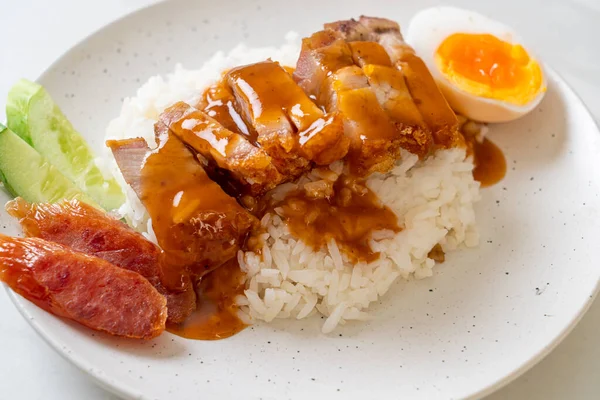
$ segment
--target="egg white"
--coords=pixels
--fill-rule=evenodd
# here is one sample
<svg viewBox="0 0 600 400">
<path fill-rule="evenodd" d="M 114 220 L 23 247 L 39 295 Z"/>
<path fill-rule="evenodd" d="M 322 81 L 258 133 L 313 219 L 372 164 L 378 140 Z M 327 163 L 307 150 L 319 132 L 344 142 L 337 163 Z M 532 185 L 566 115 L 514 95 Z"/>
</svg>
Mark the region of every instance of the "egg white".
<svg viewBox="0 0 600 400">
<path fill-rule="evenodd" d="M 524 47 L 530 57 L 538 61 L 522 41 L 513 29 L 499 22 L 472 11 L 451 7 L 433 7 L 417 13 L 410 21 L 404 38 L 415 50 L 418 56 L 423 59 L 450 105 L 456 112 L 460 113 L 473 120 L 490 123 L 511 121 L 525 115 L 536 107 L 541 101 L 545 93 L 546 80 L 542 65 L 538 63 L 542 69 L 542 85 L 537 96 L 525 105 L 516 105 L 505 101 L 478 96 L 468 92 L 456 86 L 444 76 L 435 63 L 434 58 L 436 51 L 442 42 L 449 36 L 456 33 L 479 34 L 491 34 L 499 39 L 512 44 L 519 44 Z"/>
</svg>

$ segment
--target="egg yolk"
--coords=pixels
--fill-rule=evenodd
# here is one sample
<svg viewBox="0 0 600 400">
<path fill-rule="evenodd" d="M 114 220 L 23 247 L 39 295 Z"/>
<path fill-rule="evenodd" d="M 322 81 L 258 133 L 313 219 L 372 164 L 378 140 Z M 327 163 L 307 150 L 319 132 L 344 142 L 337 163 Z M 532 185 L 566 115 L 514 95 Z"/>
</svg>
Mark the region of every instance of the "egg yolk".
<svg viewBox="0 0 600 400">
<path fill-rule="evenodd" d="M 521 45 L 505 42 L 490 34 L 474 34 L 456 33 L 446 38 L 438 48 L 435 54 L 435 61 L 437 66 L 447 79 L 455 86 L 467 92 L 477 96 L 505 101 L 517 105 L 525 105 L 535 98 L 540 91 L 544 91 L 542 70 L 537 62 L 529 56 L 527 52 Z"/>
</svg>

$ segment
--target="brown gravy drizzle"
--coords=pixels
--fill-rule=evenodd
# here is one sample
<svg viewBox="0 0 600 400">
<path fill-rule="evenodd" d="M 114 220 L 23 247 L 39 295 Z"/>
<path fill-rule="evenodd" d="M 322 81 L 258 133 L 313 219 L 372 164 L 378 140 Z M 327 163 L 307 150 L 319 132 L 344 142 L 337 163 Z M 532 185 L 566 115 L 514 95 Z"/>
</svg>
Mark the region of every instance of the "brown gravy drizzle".
<svg viewBox="0 0 600 400">
<path fill-rule="evenodd" d="M 285 220 L 291 232 L 315 250 L 327 246 L 328 241 L 333 238 L 336 242 L 341 252 L 345 254 L 354 262 L 364 261 L 369 262 L 373 261 L 379 257 L 379 253 L 373 252 L 369 245 L 369 240 L 373 231 L 381 230 L 400 231 L 396 215 L 388 208 L 381 205 L 376 195 L 357 179 L 342 175 L 333 186 L 333 194 L 327 197 L 319 198 L 312 198 L 303 190 L 299 190 L 289 193 L 278 207 L 282 207 Z"/>
<path fill-rule="evenodd" d="M 146 207 L 156 216 L 153 222 L 154 231 L 163 244 L 163 248 L 169 255 L 170 262 L 162 271 L 162 277 L 169 287 L 177 287 L 191 277 L 197 293 L 197 310 L 182 324 L 166 326 L 169 332 L 187 338 L 207 340 L 226 338 L 242 330 L 246 326 L 235 315 L 237 309 L 233 299 L 244 291 L 243 274 L 238 265 L 235 250 L 220 246 L 216 242 L 207 249 L 188 249 L 184 244 L 192 242 L 193 230 L 183 223 L 189 213 L 193 212 L 200 199 L 213 210 L 221 210 L 225 213 L 231 210 L 234 206 L 239 207 L 235 200 L 222 194 L 221 188 L 205 174 L 193 156 L 175 136 L 169 133 L 167 128 L 161 135 L 161 142 L 159 148 L 149 155 L 143 168 L 141 177 L 142 197 L 146 199 Z M 190 271 L 184 266 L 196 263 L 215 266 L 228 259 L 224 264 L 201 277 L 203 271 L 194 270 Z M 199 254 L 203 255 L 202 260 L 198 259 Z M 226 256 L 225 260 L 218 259 Z"/>
<path fill-rule="evenodd" d="M 257 134 L 254 128 L 245 123 L 242 117 L 236 107 L 235 102 L 235 97 L 227 85 L 225 79 L 221 79 L 205 90 L 195 108 L 197 108 L 206 112 L 211 117 L 215 119 L 228 130 L 244 135 L 252 144 L 257 145 Z"/>
<path fill-rule="evenodd" d="M 487 138 L 481 143 L 475 141 L 473 149 L 474 151 L 474 156 L 475 168 L 473 172 L 474 179 L 480 182 L 482 187 L 486 187 L 494 185 L 504 178 L 507 169 L 505 157 L 501 149 L 488 139 Z"/>
<path fill-rule="evenodd" d="M 200 340 L 215 340 L 227 338 L 243 330 L 247 326 L 236 316 L 237 308 L 235 301 L 235 296 L 243 294 L 245 274 L 240 269 L 236 257 L 203 277 L 196 286 L 197 300 L 197 309 L 184 323 L 176 325 L 168 325 L 167 330 L 172 333 L 185 338 Z"/>
<path fill-rule="evenodd" d="M 175 269 L 175 281 L 180 274 L 176 265 L 198 265 L 191 272 L 200 276 L 207 271 L 205 267 L 211 268 L 219 265 L 236 255 L 237 249 L 234 244 L 239 239 L 234 236 L 236 227 L 220 222 L 238 211 L 245 212 L 234 199 L 226 195 L 218 184 L 211 180 L 192 154 L 179 139 L 170 133 L 167 128 L 161 128 L 159 147 L 147 156 L 141 175 L 141 196 L 150 215 L 154 216 L 152 223 L 155 234 L 164 251 L 168 254 L 169 267 Z M 201 215 L 204 221 L 217 227 L 209 238 L 203 242 L 196 240 L 199 225 L 195 220 Z"/>
</svg>

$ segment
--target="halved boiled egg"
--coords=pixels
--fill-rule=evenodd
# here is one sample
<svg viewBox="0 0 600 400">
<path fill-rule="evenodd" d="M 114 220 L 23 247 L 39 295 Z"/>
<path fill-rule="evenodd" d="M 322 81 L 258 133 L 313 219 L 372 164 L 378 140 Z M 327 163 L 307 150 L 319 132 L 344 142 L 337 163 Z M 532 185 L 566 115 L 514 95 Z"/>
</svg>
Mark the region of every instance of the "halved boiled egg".
<svg viewBox="0 0 600 400">
<path fill-rule="evenodd" d="M 514 31 L 507 26 L 475 12 L 451 7 L 436 7 L 424 10 L 415 15 L 409 24 L 405 39 L 425 62 L 452 108 L 471 119 L 484 122 L 504 122 L 516 119 L 532 110 L 539 104 L 546 91 L 546 83 L 542 67 L 526 48 L 521 43 Z"/>
</svg>

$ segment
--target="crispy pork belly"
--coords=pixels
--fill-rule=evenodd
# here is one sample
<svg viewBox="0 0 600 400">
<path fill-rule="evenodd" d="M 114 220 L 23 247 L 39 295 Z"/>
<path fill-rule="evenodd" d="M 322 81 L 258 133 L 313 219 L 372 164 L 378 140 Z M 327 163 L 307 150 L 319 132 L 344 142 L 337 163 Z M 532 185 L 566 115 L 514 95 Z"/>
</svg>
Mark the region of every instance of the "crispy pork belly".
<svg viewBox="0 0 600 400">
<path fill-rule="evenodd" d="M 366 175 L 374 171 L 383 172 L 388 170 L 399 156 L 400 142 L 400 136 L 391 120 L 379 103 L 376 94 L 369 85 L 368 79 L 361 68 L 357 66 L 350 66 L 339 69 L 327 78 L 328 86 L 322 90 L 321 98 L 326 109 L 339 112 L 344 118 L 344 128 L 345 134 L 350 140 L 350 150 L 347 157 L 351 170 L 358 175 Z"/>
<path fill-rule="evenodd" d="M 362 71 L 368 80 L 368 84 L 375 93 L 380 104 L 398 128 L 400 144 L 402 148 L 420 156 L 425 156 L 429 151 L 433 142 L 432 136 L 415 103 L 405 82 L 404 76 L 401 71 L 392 66 L 391 60 L 385 49 L 378 42 L 366 41 L 355 41 L 348 43 L 352 51 L 353 59 L 356 65 L 362 67 Z"/>
<path fill-rule="evenodd" d="M 339 91 L 337 105 L 341 114 L 346 116 L 344 125 L 346 133 L 351 139 L 350 150 L 347 157 L 351 170 L 359 176 L 367 175 L 372 172 L 385 172 L 391 168 L 399 155 L 400 144 L 398 132 L 378 102 L 374 92 L 368 87 L 355 89 Z"/>
<path fill-rule="evenodd" d="M 126 182 L 134 191 L 139 197 L 141 193 L 141 183 L 140 174 L 145 158 L 150 150 L 147 143 L 143 138 L 131 138 L 133 139 L 115 140 L 108 140 L 105 145 L 110 148 L 121 172 Z"/>
<path fill-rule="evenodd" d="M 16 238 L 0 235 L 0 280 L 9 285 L 13 290 L 38 306 L 53 314 L 73 320 L 92 329 L 123 337 L 149 339 L 156 337 L 164 331 L 167 314 L 166 300 L 146 279 L 136 272 L 120 268 L 102 259 L 77 252 L 65 246 L 36 238 Z"/>
<path fill-rule="evenodd" d="M 364 65 L 362 69 L 368 80 L 369 85 L 374 92 L 379 102 L 387 114 L 392 120 L 396 126 L 399 134 L 400 146 L 409 151 L 422 157 L 427 155 L 433 143 L 432 133 L 427 126 L 407 87 L 401 71 L 391 67 L 372 64 Z"/>
<path fill-rule="evenodd" d="M 309 160 L 319 164 L 328 164 L 344 156 L 348 147 L 348 142 L 344 137 L 341 123 L 335 115 L 326 116 L 320 108 L 315 105 L 294 81 L 289 73 L 276 62 L 267 61 L 231 69 L 226 75 L 229 84 L 236 98 L 237 105 L 247 123 L 253 126 L 257 133 L 257 142 L 273 159 L 278 171 L 287 176 L 297 176 L 309 168 Z M 337 152 L 328 151 L 333 147 L 337 148 Z"/>
<path fill-rule="evenodd" d="M 353 65 L 330 72 L 321 90 L 317 103 L 329 112 L 339 112 L 338 101 L 340 93 L 345 91 L 357 89 L 368 88 L 369 84 L 368 80 L 361 68 Z M 351 116 L 344 115 L 345 120 L 351 117 Z"/>
<path fill-rule="evenodd" d="M 443 96 L 425 64 L 404 41 L 401 34 L 399 25 L 395 22 L 387 19 L 361 16 L 359 20 L 340 21 L 324 25 L 328 28 L 340 33 L 347 41 L 376 41 L 386 50 L 392 62 L 402 73 L 405 79 L 407 87 L 424 121 L 432 132 L 434 142 L 444 147 L 456 146 L 463 141 L 458 129 L 458 122 L 454 113 Z"/>
<path fill-rule="evenodd" d="M 280 67 L 273 63 L 266 62 L 236 68 L 228 72 L 227 76 L 229 84 L 235 94 L 238 105 L 246 122 L 254 127 L 257 132 L 257 141 L 273 159 L 278 170 L 286 176 L 297 176 L 309 168 L 309 161 L 305 158 L 300 156 L 296 150 L 297 146 L 297 140 L 291 120 L 279 100 L 280 87 L 282 74 L 274 74 Z M 287 75 L 284 70 L 283 74 Z M 310 112 L 310 108 L 306 111 Z"/>
<path fill-rule="evenodd" d="M 237 203 L 235 199 L 226 194 L 218 184 L 211 180 L 191 151 L 163 124 L 159 122 L 156 127 L 160 141 L 159 147 L 143 158 L 143 167 L 136 171 L 131 168 L 123 169 L 121 165 L 129 166 L 135 162 L 123 160 L 125 156 L 133 154 L 139 159 L 139 155 L 133 151 L 143 146 L 142 139 L 119 141 L 110 141 L 106 144 L 111 148 L 126 181 L 133 187 L 139 188 L 138 195 L 152 219 L 153 228 L 159 244 L 174 264 L 187 265 L 194 274 L 201 275 L 219 266 L 236 255 L 251 228 L 258 224 L 257 220 Z"/>
<path fill-rule="evenodd" d="M 425 63 L 401 40 L 401 36 L 388 33 L 380 35 L 380 41 L 405 76 L 406 84 L 424 120 L 431 129 L 435 143 L 445 147 L 453 147 L 462 141 L 458 129 L 458 119 L 439 89 Z"/>
<path fill-rule="evenodd" d="M 383 172 L 390 168 L 399 154 L 401 139 L 400 134 L 378 100 L 377 96 L 370 86 L 368 78 L 360 67 L 354 64 L 353 49 L 336 34 L 331 35 L 318 32 L 303 41 L 303 47 L 294 77 L 316 100 L 316 102 L 329 113 L 338 112 L 343 119 L 345 136 L 350 140 L 350 150 L 347 158 L 353 172 L 362 176 L 375 171 Z M 385 61 L 385 52 L 357 47 L 354 52 L 359 60 L 365 60 L 370 57 Z M 315 80 L 323 79 L 317 84 L 311 81 L 308 71 L 316 71 Z"/>
<path fill-rule="evenodd" d="M 159 118 L 180 139 L 210 162 L 215 163 L 218 167 L 230 172 L 232 177 L 242 185 L 251 195 L 260 195 L 280 184 L 284 177 L 280 174 L 274 165 L 271 157 L 261 148 L 256 147 L 243 135 L 228 129 L 202 111 L 196 109 L 183 102 L 179 102 L 162 112 Z"/>
<path fill-rule="evenodd" d="M 362 41 L 348 42 L 352 52 L 353 62 L 360 67 L 371 64 L 389 67 L 392 66 L 391 60 L 385 49 L 381 45 L 376 42 Z"/>
<path fill-rule="evenodd" d="M 235 97 L 230 89 L 224 80 L 220 80 L 206 89 L 196 107 L 204 112 L 216 120 L 228 130 L 244 135 L 252 144 L 256 144 L 256 132 L 252 126 L 247 125 L 236 108 Z"/>
<path fill-rule="evenodd" d="M 350 141 L 344 133 L 344 121 L 339 113 L 336 112 L 325 115 L 315 120 L 309 127 L 298 134 L 301 154 L 318 165 L 328 165 L 335 161 L 342 159 L 348 153 Z"/>
<path fill-rule="evenodd" d="M 339 112 L 344 118 L 344 130 L 346 135 L 350 140 L 350 150 L 347 157 L 351 170 L 358 175 L 366 175 L 374 171 L 383 172 L 388 170 L 399 156 L 400 136 L 392 121 L 378 102 L 377 96 L 369 85 L 368 79 L 361 68 L 357 66 L 348 66 L 331 73 L 327 79 L 328 85 L 322 90 L 321 98 L 326 109 Z"/>
<path fill-rule="evenodd" d="M 315 33 L 309 37 L 303 39 L 301 51 L 293 76 L 298 85 L 313 99 L 319 103 L 320 94 L 322 87 L 327 88 L 326 80 L 330 74 L 344 67 L 351 66 L 354 64 L 351 50 L 340 33 L 329 30 L 324 30 Z"/>
<path fill-rule="evenodd" d="M 360 16 L 359 20 L 358 22 L 369 31 L 372 38 L 371 40 L 377 40 L 378 35 L 385 33 L 392 32 L 397 35 L 398 35 L 401 40 L 403 40 L 402 36 L 401 36 L 399 24 L 392 20 L 384 18 L 374 17 Z"/>
<path fill-rule="evenodd" d="M 145 278 L 167 299 L 168 321 L 172 323 L 181 323 L 195 309 L 196 303 L 195 292 L 189 277 L 183 276 L 179 286 L 167 288 L 161 278 L 165 265 L 164 254 L 159 247 L 125 224 L 87 204 L 74 200 L 53 204 L 44 203 L 30 204 L 20 197 L 6 204 L 7 213 L 18 219 L 23 231 L 27 236 L 39 238 L 64 245 L 76 251 L 104 259 L 118 267 L 136 272 Z"/>
<path fill-rule="evenodd" d="M 355 165 L 361 165 L 357 170 L 366 173 L 374 171 L 384 171 L 386 167 L 392 165 L 389 158 L 398 156 L 398 146 L 424 157 L 429 152 L 432 142 L 431 134 L 412 98 L 401 72 L 392 66 L 392 62 L 386 50 L 378 42 L 360 41 L 346 41 L 345 34 L 355 39 L 369 39 L 366 28 L 357 21 L 344 21 L 348 24 L 332 24 L 329 30 L 318 32 L 303 40 L 303 45 L 294 77 L 319 105 L 329 112 L 339 111 L 338 102 L 340 92 L 347 90 L 370 88 L 375 94 L 375 99 L 397 129 L 396 137 L 391 138 L 392 142 L 391 146 L 376 145 L 383 142 L 378 139 L 368 145 L 362 155 L 354 157 Z M 345 134 L 352 138 L 356 129 L 362 123 L 368 123 L 369 119 L 363 118 L 361 122 L 351 114 L 341 114 L 347 122 L 346 126 L 351 129 Z M 370 105 L 366 108 L 372 113 L 383 115 L 376 105 Z M 359 154 L 355 140 L 352 154 Z M 373 165 L 369 166 L 367 159 L 372 156 Z M 362 102 L 367 101 L 363 92 L 360 97 Z M 364 126 L 360 131 L 369 132 L 368 126 Z M 364 142 L 368 141 L 370 136 L 366 136 Z M 337 27 L 342 31 L 332 31 Z"/>
<path fill-rule="evenodd" d="M 325 29 L 340 33 L 345 40 L 350 41 L 377 41 L 373 35 L 373 31 L 369 29 L 358 21 L 351 19 L 349 20 L 343 20 L 324 24 Z"/>
</svg>

